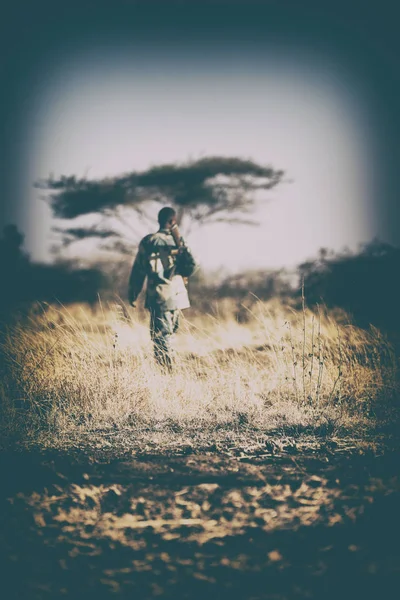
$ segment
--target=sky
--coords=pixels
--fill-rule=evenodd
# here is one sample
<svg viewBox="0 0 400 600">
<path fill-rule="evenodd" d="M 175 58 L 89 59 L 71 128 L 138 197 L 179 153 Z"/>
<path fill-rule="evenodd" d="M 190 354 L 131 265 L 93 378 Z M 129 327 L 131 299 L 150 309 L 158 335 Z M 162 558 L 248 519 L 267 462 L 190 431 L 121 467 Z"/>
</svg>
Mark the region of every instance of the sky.
<svg viewBox="0 0 400 600">
<path fill-rule="evenodd" d="M 100 1 L 94 14 L 83 1 L 80 12 L 62 14 L 56 29 L 52 15 L 46 12 L 47 20 L 31 14 L 40 24 L 34 37 L 28 21 L 18 25 L 23 41 L 24 25 L 30 34 L 8 61 L 9 90 L 2 102 L 4 167 L 2 222 L 15 221 L 26 235 L 26 247 L 34 260 L 50 261 L 49 248 L 54 240 L 52 215 L 32 183 L 51 174 L 100 178 L 145 169 L 152 165 L 217 155 L 245 157 L 286 171 L 288 181 L 260 198 L 253 213 L 258 227 L 215 226 L 190 231 L 188 241 L 204 268 L 233 270 L 290 267 L 315 256 L 322 246 L 336 251 L 378 238 L 395 244 L 398 240 L 395 167 L 397 121 L 389 121 L 400 89 L 389 38 L 378 37 L 379 23 L 365 5 L 364 18 L 351 19 L 351 13 L 329 13 L 318 11 L 317 4 L 305 2 L 301 11 L 286 3 L 264 2 L 232 3 L 229 12 L 225 1 L 199 3 L 176 2 L 148 3 L 145 10 L 140 2 L 122 2 L 119 11 Z M 367 28 L 374 23 L 375 37 Z M 384 95 L 390 83 L 391 95 Z"/>
</svg>

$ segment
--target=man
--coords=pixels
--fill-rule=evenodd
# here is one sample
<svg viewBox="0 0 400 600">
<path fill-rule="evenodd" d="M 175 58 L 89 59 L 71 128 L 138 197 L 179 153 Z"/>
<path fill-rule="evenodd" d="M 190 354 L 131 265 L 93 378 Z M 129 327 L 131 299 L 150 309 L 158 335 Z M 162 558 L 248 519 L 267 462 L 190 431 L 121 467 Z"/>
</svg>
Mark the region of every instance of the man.
<svg viewBox="0 0 400 600">
<path fill-rule="evenodd" d="M 138 252 L 133 265 L 129 282 L 129 302 L 133 307 L 142 288 L 147 275 L 147 286 L 145 306 L 150 312 L 150 330 L 154 348 L 155 359 L 162 366 L 171 371 L 172 365 L 172 337 L 179 327 L 179 311 L 190 306 L 188 295 L 184 280 L 196 271 L 196 263 L 191 253 L 180 236 L 176 220 L 176 214 L 173 208 L 165 207 L 159 211 L 158 217 L 159 229 L 157 233 L 147 235 L 140 242 Z"/>
</svg>

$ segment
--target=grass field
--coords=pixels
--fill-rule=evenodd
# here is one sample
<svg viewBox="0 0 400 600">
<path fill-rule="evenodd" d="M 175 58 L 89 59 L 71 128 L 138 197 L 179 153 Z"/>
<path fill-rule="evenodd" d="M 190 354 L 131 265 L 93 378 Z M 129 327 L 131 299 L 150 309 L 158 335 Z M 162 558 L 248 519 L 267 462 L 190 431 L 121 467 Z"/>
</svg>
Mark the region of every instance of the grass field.
<svg viewBox="0 0 400 600">
<path fill-rule="evenodd" d="M 346 315 L 339 311 L 329 314 L 323 308 L 313 313 L 305 307 L 297 311 L 276 301 L 268 303 L 257 301 L 249 309 L 243 308 L 239 323 L 233 301 L 226 299 L 211 306 L 209 314 L 199 314 L 192 310 L 182 314 L 180 330 L 176 339 L 176 362 L 173 374 L 166 374 L 154 363 L 146 313 L 128 308 L 121 302 L 89 309 L 86 305 L 60 306 L 37 306 L 28 319 L 9 329 L 2 349 L 7 363 L 2 385 L 2 423 L 4 439 L 21 439 L 24 443 L 65 449 L 70 445 L 94 444 L 98 449 L 109 446 L 112 432 L 115 445 L 130 446 L 139 440 L 170 445 L 186 443 L 206 445 L 247 437 L 252 441 L 269 434 L 278 440 L 289 436 L 295 439 L 304 434 L 320 437 L 351 435 L 361 437 L 391 422 L 395 406 L 397 371 L 395 354 L 384 336 L 377 329 L 362 330 L 352 325 Z"/>
</svg>

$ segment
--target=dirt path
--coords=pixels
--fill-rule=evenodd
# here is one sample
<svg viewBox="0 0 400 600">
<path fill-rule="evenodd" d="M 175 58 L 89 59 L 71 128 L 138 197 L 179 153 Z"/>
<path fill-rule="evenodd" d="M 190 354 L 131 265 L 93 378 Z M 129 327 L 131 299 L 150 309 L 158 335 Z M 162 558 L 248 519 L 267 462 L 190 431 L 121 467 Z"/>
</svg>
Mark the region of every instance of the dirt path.
<svg viewBox="0 0 400 600">
<path fill-rule="evenodd" d="M 155 598 L 223 598 L 270 599 L 391 598 L 400 581 L 399 508 L 400 504 L 399 455 L 391 452 L 380 456 L 330 451 L 307 454 L 243 453 L 239 456 L 222 456 L 214 452 L 169 457 L 158 453 L 102 463 L 58 455 L 24 454 L 4 454 L 1 458 L 1 555 L 3 597 L 34 599 L 106 597 Z"/>
</svg>

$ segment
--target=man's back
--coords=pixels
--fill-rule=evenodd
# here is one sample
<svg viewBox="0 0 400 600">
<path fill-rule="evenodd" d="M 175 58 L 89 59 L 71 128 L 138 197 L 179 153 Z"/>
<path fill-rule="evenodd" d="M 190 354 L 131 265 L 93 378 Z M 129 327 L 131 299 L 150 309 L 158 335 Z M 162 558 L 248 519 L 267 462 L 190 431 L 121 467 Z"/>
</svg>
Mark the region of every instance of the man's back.
<svg viewBox="0 0 400 600">
<path fill-rule="evenodd" d="M 161 229 L 157 232 L 146 236 L 140 242 L 138 252 L 132 270 L 129 284 L 131 300 L 135 301 L 143 286 L 144 280 L 147 276 L 147 287 L 145 307 L 149 309 L 157 308 L 161 310 L 172 310 L 188 308 L 190 305 L 186 287 L 183 280 L 183 276 L 187 276 L 193 273 L 197 265 L 190 251 L 186 246 L 178 247 L 172 235 L 169 230 Z"/>
</svg>

